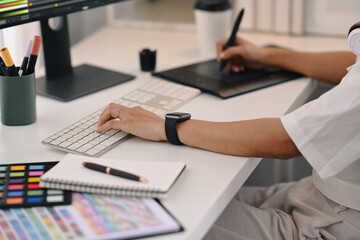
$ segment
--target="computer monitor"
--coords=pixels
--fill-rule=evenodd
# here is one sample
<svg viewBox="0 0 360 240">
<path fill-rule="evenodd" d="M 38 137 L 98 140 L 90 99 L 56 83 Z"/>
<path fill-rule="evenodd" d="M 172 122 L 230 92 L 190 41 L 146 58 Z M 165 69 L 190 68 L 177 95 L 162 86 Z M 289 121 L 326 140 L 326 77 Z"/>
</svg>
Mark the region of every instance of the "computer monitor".
<svg viewBox="0 0 360 240">
<path fill-rule="evenodd" d="M 113 3 L 118 2 L 123 0 L 0 0 L 0 29 L 39 20 L 43 39 L 43 45 L 45 65 L 45 76 L 37 79 L 37 93 L 41 95 L 53 98 L 62 101 L 69 101 L 96 91 L 133 79 L 134 76 L 97 67 L 85 64 L 73 68 L 71 64 L 70 48 L 69 31 L 68 32 L 67 14 L 102 6 Z M 49 24 L 49 19 L 60 16 L 60 20 L 55 28 Z"/>
</svg>

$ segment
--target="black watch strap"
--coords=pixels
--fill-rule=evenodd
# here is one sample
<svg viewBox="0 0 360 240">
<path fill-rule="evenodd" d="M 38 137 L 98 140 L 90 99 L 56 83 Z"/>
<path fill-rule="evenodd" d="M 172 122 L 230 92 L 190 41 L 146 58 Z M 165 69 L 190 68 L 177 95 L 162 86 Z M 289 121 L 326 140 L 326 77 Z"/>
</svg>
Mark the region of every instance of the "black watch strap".
<svg viewBox="0 0 360 240">
<path fill-rule="evenodd" d="M 176 119 L 167 118 L 165 121 L 165 128 L 166 136 L 169 142 L 176 145 L 183 145 L 179 139 L 178 137 L 176 125 L 178 122 L 178 120 Z"/>
</svg>

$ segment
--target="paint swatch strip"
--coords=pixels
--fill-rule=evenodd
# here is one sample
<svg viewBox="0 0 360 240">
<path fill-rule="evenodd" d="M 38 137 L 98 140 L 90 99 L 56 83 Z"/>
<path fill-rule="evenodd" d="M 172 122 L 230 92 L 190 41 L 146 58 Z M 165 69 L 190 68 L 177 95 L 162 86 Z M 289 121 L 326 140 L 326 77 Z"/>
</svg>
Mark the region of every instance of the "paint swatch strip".
<svg viewBox="0 0 360 240">
<path fill-rule="evenodd" d="M 46 189 L 39 186 L 40 178 L 43 174 L 51 168 L 56 165 L 57 162 L 44 162 L 42 163 L 34 163 L 14 164 L 0 165 L 0 208 L 19 207 L 45 206 L 60 205 L 66 205 L 71 204 L 71 191 L 66 191 L 50 189 Z"/>
</svg>

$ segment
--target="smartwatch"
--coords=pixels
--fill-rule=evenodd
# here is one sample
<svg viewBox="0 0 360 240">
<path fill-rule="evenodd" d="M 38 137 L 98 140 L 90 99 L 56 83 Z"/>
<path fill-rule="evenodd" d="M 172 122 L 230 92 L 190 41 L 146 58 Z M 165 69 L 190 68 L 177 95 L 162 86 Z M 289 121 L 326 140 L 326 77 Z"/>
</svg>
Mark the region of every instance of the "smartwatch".
<svg viewBox="0 0 360 240">
<path fill-rule="evenodd" d="M 178 137 L 177 130 L 176 126 L 178 122 L 182 122 L 190 119 L 191 117 L 190 113 L 174 112 L 173 113 L 169 113 L 165 115 L 165 130 L 166 136 L 169 142 L 176 145 L 182 145 L 182 144 Z"/>
</svg>

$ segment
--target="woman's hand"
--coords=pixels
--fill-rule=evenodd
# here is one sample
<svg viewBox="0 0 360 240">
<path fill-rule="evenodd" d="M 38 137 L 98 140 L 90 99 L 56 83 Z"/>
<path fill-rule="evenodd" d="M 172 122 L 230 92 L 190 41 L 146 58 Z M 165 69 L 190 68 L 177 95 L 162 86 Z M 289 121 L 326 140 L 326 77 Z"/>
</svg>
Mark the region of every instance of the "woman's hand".
<svg viewBox="0 0 360 240">
<path fill-rule="evenodd" d="M 115 103 L 110 103 L 104 110 L 101 114 L 98 123 L 98 128 L 95 132 L 101 133 L 106 131 L 110 129 L 116 129 L 147 139 L 155 141 L 166 141 L 165 126 L 164 128 L 165 121 L 164 119 L 140 107 L 129 108 Z"/>
<path fill-rule="evenodd" d="M 234 46 L 228 48 L 224 50 L 226 44 L 226 40 L 222 40 L 217 43 L 217 49 L 218 61 L 227 60 L 226 68 L 232 71 L 238 72 L 243 70 L 247 67 L 251 68 L 260 69 L 266 67 L 265 61 L 265 57 L 267 50 L 267 48 L 257 46 L 241 38 L 237 37 L 235 41 Z"/>
</svg>

